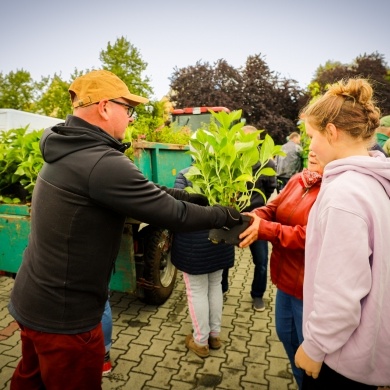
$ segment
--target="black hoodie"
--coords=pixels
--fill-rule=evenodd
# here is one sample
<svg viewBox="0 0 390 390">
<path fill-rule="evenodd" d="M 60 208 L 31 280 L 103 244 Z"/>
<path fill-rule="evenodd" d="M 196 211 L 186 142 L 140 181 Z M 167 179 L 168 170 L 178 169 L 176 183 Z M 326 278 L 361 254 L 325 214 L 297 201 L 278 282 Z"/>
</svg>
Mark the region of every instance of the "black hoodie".
<svg viewBox="0 0 390 390">
<path fill-rule="evenodd" d="M 226 222 L 226 214 L 220 209 L 213 207 L 203 207 L 177 200 L 145 178 L 139 170 L 123 153 L 126 147 L 101 129 L 75 116 L 68 116 L 66 122 L 45 130 L 40 145 L 45 164 L 39 174 L 32 198 L 31 215 L 31 230 L 28 244 L 13 287 L 9 309 L 11 313 L 18 322 L 35 330 L 53 333 L 74 334 L 91 330 L 100 323 L 108 293 L 108 285 L 120 244 L 124 223 L 127 217 L 175 231 L 188 231 L 223 227 Z"/>
</svg>

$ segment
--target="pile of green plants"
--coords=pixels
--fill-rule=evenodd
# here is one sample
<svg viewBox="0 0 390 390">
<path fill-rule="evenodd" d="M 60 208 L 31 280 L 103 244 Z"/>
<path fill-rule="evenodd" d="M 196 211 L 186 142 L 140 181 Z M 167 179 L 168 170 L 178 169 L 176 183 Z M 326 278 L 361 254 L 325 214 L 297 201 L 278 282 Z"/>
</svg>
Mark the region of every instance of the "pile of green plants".
<svg viewBox="0 0 390 390">
<path fill-rule="evenodd" d="M 145 110 L 140 115 L 136 115 L 135 121 L 127 128 L 124 141 L 134 143 L 134 142 L 141 143 L 142 141 L 173 144 L 188 145 L 188 142 L 191 135 L 190 129 L 183 127 L 176 127 L 169 121 L 164 102 L 154 102 L 143 108 L 140 108 Z M 133 158 L 134 151 L 131 146 L 125 153 L 129 158 Z"/>
<path fill-rule="evenodd" d="M 126 129 L 126 139 L 133 141 L 143 141 L 176 144 L 182 144 L 187 145 L 192 131 L 187 127 L 182 127 L 178 128 L 174 126 L 168 121 L 162 123 L 159 121 L 151 124 L 148 118 L 140 118 Z"/>
<path fill-rule="evenodd" d="M 44 130 L 38 130 L 27 133 L 27 127 L 24 128 L 12 129 L 8 131 L 0 132 L 0 201 L 4 203 L 21 203 L 28 202 L 31 198 L 32 192 L 35 185 L 38 173 L 43 164 L 43 159 L 39 147 L 39 142 Z"/>
<path fill-rule="evenodd" d="M 235 207 L 241 211 L 249 204 L 252 191 L 260 191 L 255 188 L 248 189 L 248 183 L 255 183 L 260 175 L 275 175 L 275 170 L 265 167 L 268 161 L 276 155 L 283 155 L 280 145 L 275 145 L 273 140 L 268 134 L 261 139 L 262 130 L 246 135 L 242 129 L 244 123 L 240 121 L 242 110 L 229 113 L 224 112 L 212 113 L 214 120 L 192 134 L 188 128 L 176 128 L 172 125 L 166 124 L 155 127 L 153 123 L 144 123 L 142 117 L 127 128 L 125 141 L 142 141 L 190 145 L 193 164 L 186 176 L 193 184 L 193 188 L 188 188 L 189 192 L 203 193 L 208 197 L 210 204 L 218 204 Z M 39 143 L 43 130 L 28 132 L 27 127 L 0 132 L 0 202 L 16 204 L 30 202 L 38 174 L 43 164 L 43 160 L 39 147 Z M 252 173 L 252 167 L 260 161 L 260 166 L 256 173 Z M 131 159 L 134 151 L 132 147 L 125 153 Z"/>
<path fill-rule="evenodd" d="M 129 158 L 133 160 L 134 152 L 133 144 L 136 143 L 142 147 L 141 141 L 173 144 L 188 145 L 191 134 L 190 129 L 186 127 L 177 128 L 170 124 L 161 124 L 157 127 L 151 126 L 150 122 L 144 124 L 142 119 L 138 120 L 135 123 L 129 126 L 126 131 L 124 142 L 131 142 L 131 147 L 124 152 Z"/>
<path fill-rule="evenodd" d="M 240 211 L 244 210 L 250 203 L 250 199 L 253 191 L 258 191 L 264 198 L 264 194 L 253 185 L 261 175 L 272 176 L 276 174 L 274 169 L 266 166 L 269 160 L 278 155 L 285 155 L 281 149 L 281 145 L 275 145 L 273 139 L 268 134 L 260 140 L 263 129 L 246 135 L 242 128 L 244 124 L 241 120 L 242 110 L 238 110 L 229 113 L 223 112 L 211 112 L 215 120 L 203 128 L 196 131 L 190 140 L 190 150 L 193 160 L 193 164 L 185 176 L 192 183 L 192 187 L 187 188 L 188 192 L 205 194 L 211 205 L 218 204 L 235 207 Z M 258 170 L 254 173 L 252 167 L 260 162 Z"/>
<path fill-rule="evenodd" d="M 28 127 L 4 131 L 0 131 L 0 202 L 4 203 L 13 204 L 25 203 L 31 200 L 32 194 L 37 178 L 39 172 L 44 162 L 39 147 L 39 142 L 44 130 L 27 131 Z M 153 142 L 183 144 L 187 146 L 190 136 L 190 131 L 187 129 L 175 129 L 170 126 L 161 126 L 152 130 L 155 124 L 138 119 L 134 124 L 129 126 L 126 131 L 126 141 L 133 143 L 141 140 Z M 131 160 L 134 152 L 132 146 L 125 153 Z"/>
</svg>

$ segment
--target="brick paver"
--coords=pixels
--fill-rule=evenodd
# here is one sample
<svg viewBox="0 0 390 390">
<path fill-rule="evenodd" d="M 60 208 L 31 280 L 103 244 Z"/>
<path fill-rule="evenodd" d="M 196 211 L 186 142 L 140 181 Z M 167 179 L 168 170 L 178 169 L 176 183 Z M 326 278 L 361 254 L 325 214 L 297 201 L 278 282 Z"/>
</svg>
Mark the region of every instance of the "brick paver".
<svg viewBox="0 0 390 390">
<path fill-rule="evenodd" d="M 289 363 L 282 345 L 276 336 L 274 314 L 275 287 L 269 283 L 265 296 L 266 308 L 264 312 L 254 312 L 250 293 L 253 271 L 250 251 L 236 248 L 236 263 L 229 273 L 230 289 L 225 299 L 221 335 L 223 346 L 220 350 L 211 350 L 208 358 L 202 359 L 186 349 L 184 342 L 185 336 L 191 332 L 191 322 L 187 307 L 184 283 L 179 271 L 174 292 L 169 299 L 159 307 L 144 304 L 133 296 L 113 291 L 111 302 L 114 325 L 111 355 L 113 363 L 113 372 L 103 379 L 102 390 L 151 390 L 155 389 L 184 390 L 196 389 L 269 390 L 296 390 Z M 10 378 L 20 356 L 20 342 L 16 324 L 6 309 L 13 283 L 12 277 L 0 276 L 0 390 L 8 390 Z"/>
</svg>

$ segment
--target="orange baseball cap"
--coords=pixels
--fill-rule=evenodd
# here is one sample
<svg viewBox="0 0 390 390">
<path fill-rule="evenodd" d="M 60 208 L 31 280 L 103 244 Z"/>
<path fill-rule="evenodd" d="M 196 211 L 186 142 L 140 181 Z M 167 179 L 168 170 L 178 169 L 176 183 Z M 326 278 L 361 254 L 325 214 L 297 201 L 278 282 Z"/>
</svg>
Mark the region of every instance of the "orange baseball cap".
<svg viewBox="0 0 390 390">
<path fill-rule="evenodd" d="M 127 86 L 120 78 L 110 71 L 104 70 L 94 70 L 75 79 L 70 86 L 68 90 L 71 96 L 73 107 L 85 107 L 98 102 L 104 99 L 110 100 L 119 98 L 123 98 L 129 101 L 132 106 L 136 106 L 141 103 L 147 103 L 149 99 L 130 93 L 130 92 Z"/>
</svg>

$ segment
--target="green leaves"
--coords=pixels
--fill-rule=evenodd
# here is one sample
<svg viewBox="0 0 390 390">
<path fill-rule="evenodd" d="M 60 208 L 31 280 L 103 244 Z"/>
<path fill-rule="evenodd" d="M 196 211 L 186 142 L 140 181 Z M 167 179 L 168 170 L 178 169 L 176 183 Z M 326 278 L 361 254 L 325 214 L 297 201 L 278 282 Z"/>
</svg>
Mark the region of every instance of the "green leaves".
<svg viewBox="0 0 390 390">
<path fill-rule="evenodd" d="M 4 132 L 0 132 L 0 201 L 7 203 L 19 203 L 23 201 L 27 201 L 31 199 L 33 189 L 35 185 L 38 173 L 43 164 L 43 159 L 39 147 L 39 142 L 44 129 L 27 133 L 28 126 L 24 128 L 14 129 Z"/>
<path fill-rule="evenodd" d="M 137 114 L 137 119 L 130 125 L 128 127 L 125 134 L 125 142 L 142 141 L 188 145 L 188 142 L 191 135 L 190 130 L 186 127 L 182 127 L 178 128 L 172 125 L 167 121 L 164 122 L 164 102 L 150 102 L 148 111 L 144 110 L 141 116 Z M 133 159 L 134 150 L 132 146 L 124 152 L 128 158 Z"/>
<path fill-rule="evenodd" d="M 22 69 L 10 72 L 4 75 L 0 72 L 0 107 L 17 109 L 27 111 L 31 111 L 33 104 L 35 85 L 30 73 Z"/>
<path fill-rule="evenodd" d="M 271 137 L 267 134 L 263 140 L 259 140 L 259 135 L 264 131 L 260 130 L 252 133 L 245 133 L 241 128 L 245 125 L 240 121 L 242 110 L 227 113 L 223 111 L 217 113 L 212 111 L 212 115 L 217 123 L 212 123 L 196 131 L 190 140 L 190 153 L 193 158 L 193 164 L 185 176 L 191 181 L 193 186 L 186 189 L 190 192 L 201 193 L 207 196 L 211 205 L 216 204 L 235 207 L 239 210 L 245 209 L 250 203 L 252 191 L 256 191 L 249 183 L 254 184 L 261 174 L 269 176 L 275 175 L 275 171 L 271 168 L 264 167 L 275 154 L 280 154 L 281 146 L 275 146 Z M 253 174 L 253 166 L 260 162 L 259 169 Z"/>
</svg>

